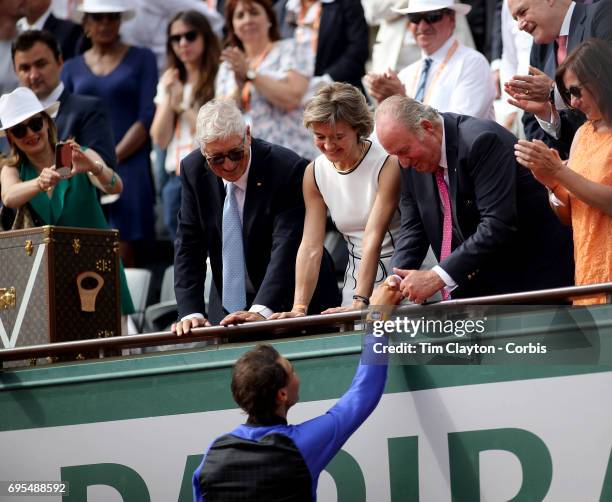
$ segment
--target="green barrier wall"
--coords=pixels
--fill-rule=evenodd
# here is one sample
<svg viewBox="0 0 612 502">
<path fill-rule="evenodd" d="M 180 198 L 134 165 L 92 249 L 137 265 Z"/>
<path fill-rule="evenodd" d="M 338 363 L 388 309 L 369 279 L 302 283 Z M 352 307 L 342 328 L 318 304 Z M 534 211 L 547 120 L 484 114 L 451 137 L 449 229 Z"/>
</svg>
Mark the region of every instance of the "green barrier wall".
<svg viewBox="0 0 612 502">
<path fill-rule="evenodd" d="M 359 501 L 480 500 L 481 490 L 499 494 L 513 492 L 506 500 L 612 500 L 612 472 L 607 471 L 612 439 L 612 418 L 601 389 L 612 382 L 612 366 L 600 363 L 608 361 L 612 305 L 588 310 L 589 330 L 574 329 L 576 318 L 571 316 L 565 324 L 555 321 L 556 333 L 543 334 L 551 325 L 551 317 L 538 312 L 524 316 L 500 316 L 500 340 L 525 340 L 525 334 L 554 345 L 541 364 L 510 364 L 502 358 L 471 365 L 391 366 L 382 406 L 326 470 L 333 482 L 319 494 L 319 500 Z M 229 389 L 231 365 L 251 344 L 222 346 L 174 353 L 163 353 L 0 372 L 0 466 L 0 480 L 68 480 L 71 488 L 64 501 L 120 500 L 142 502 L 150 500 L 190 500 L 190 477 L 213 430 L 230 430 L 241 419 L 236 415 L 227 420 L 224 414 L 235 408 Z M 353 333 L 274 341 L 276 348 L 292 360 L 301 378 L 300 407 L 317 413 L 330 405 L 321 401 L 336 399 L 350 386 L 361 348 L 362 334 Z M 484 451 L 507 451 L 510 475 L 491 480 L 483 489 L 480 463 Z M 593 447 L 573 460 L 574 467 L 564 465 L 566 450 L 580 443 L 601 445 L 596 458 L 587 458 Z M 586 470 L 568 481 L 557 477 L 557 462 L 561 472 Z M 92 485 L 107 485 L 115 498 L 91 490 Z M 586 402 L 581 410 L 572 408 L 571 395 Z M 440 462 L 440 472 L 429 468 L 427 458 Z M 175 446 L 191 437 L 194 448 Z M 552 414 L 542 430 L 539 421 L 547 412 Z M 176 458 L 170 471 L 163 455 Z M 368 442 L 376 446 L 371 453 L 374 460 L 368 458 Z M 557 407 L 569 410 L 567 416 L 558 416 Z M 445 424 L 434 430 L 430 427 L 441 419 Z M 495 468 L 485 476 L 496 478 Z M 186 419 L 194 428 L 183 429 Z M 165 432 L 174 438 L 166 444 Z"/>
</svg>

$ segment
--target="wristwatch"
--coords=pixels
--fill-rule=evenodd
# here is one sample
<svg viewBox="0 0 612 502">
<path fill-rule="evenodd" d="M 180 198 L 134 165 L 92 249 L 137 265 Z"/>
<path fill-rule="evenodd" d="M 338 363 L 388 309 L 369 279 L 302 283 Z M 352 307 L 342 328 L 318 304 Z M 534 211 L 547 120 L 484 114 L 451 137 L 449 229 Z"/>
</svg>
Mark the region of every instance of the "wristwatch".
<svg viewBox="0 0 612 502">
<path fill-rule="evenodd" d="M 256 71 L 252 69 L 248 69 L 246 73 L 246 79 L 247 81 L 251 81 L 255 79 L 257 74 L 256 75 Z"/>
</svg>

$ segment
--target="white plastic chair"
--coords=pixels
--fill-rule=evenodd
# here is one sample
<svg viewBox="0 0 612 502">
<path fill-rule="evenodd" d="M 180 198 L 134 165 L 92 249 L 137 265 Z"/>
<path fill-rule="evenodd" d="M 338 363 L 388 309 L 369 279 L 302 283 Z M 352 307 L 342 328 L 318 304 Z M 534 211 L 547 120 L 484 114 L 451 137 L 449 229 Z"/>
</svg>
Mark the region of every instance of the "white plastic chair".
<svg viewBox="0 0 612 502">
<path fill-rule="evenodd" d="M 130 316 L 134 323 L 138 332 L 141 334 L 144 322 L 144 313 L 146 309 L 152 275 L 151 271 L 147 269 L 133 268 L 126 268 L 125 270 L 128 286 L 136 312 Z"/>
</svg>

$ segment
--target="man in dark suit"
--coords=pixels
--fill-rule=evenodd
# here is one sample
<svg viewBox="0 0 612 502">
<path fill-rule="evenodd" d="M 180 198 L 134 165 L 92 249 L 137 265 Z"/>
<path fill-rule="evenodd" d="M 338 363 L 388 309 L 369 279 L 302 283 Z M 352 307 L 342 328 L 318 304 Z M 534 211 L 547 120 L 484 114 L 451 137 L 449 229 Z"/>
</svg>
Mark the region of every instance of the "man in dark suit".
<svg viewBox="0 0 612 502">
<path fill-rule="evenodd" d="M 369 53 L 368 39 L 369 31 L 362 6 L 360 0 L 336 0 L 332 2 L 321 2 L 321 9 L 316 51 L 314 77 L 329 76 L 332 81 L 347 82 L 363 90 L 361 79 L 365 74 L 365 66 Z M 296 25 L 298 16 L 293 12 L 286 10 L 287 0 L 279 0 L 274 7 L 277 12 L 283 38 L 291 38 Z"/>
<path fill-rule="evenodd" d="M 78 52 L 78 47 L 81 42 L 83 35 L 83 31 L 80 25 L 69 20 L 59 19 L 52 14 L 51 9 L 51 0 L 25 0 L 25 17 L 20 20 L 18 24 L 20 31 L 24 31 L 38 29 L 50 32 L 57 40 L 61 48 L 61 52 L 65 60 L 74 57 Z"/>
<path fill-rule="evenodd" d="M 207 256 L 210 260 L 213 276 L 226 316 L 220 323 L 224 325 L 267 319 L 276 311 L 291 310 L 294 288 L 296 255 L 302 236 L 304 216 L 304 206 L 301 185 L 307 161 L 290 150 L 251 137 L 250 132 L 234 102 L 226 100 L 212 100 L 200 109 L 197 120 L 197 139 L 201 149 L 190 154 L 181 162 L 182 197 L 175 248 L 175 289 L 180 319 L 171 329 L 179 334 L 189 332 L 192 328 L 209 325 L 205 312 L 204 291 Z M 330 257 L 325 253 L 314 302 L 309 313 L 320 313 L 323 309 L 340 304 L 340 297 Z"/>
<path fill-rule="evenodd" d="M 573 285 L 572 239 L 569 230 L 561 225 L 548 205 L 547 193 L 528 171 L 519 167 L 514 158 L 515 137 L 495 122 L 448 113 L 439 114 L 434 109 L 403 96 L 393 96 L 382 103 L 376 111 L 376 128 L 379 140 L 388 153 L 397 156 L 402 166 L 401 231 L 393 260 L 396 272 L 403 277 L 402 292 L 408 299 L 421 303 L 440 289 L 443 296 L 470 297 Z M 431 270 L 418 270 L 430 244 L 440 264 Z"/>
<path fill-rule="evenodd" d="M 579 112 L 564 109 L 557 112 L 557 107 L 562 108 L 562 101 L 556 92 L 550 92 L 554 87 L 554 76 L 561 59 L 568 55 L 582 42 L 590 38 L 601 38 L 612 42 L 612 0 L 601 0 L 591 5 L 564 0 L 557 0 L 553 2 L 540 0 L 509 0 L 509 7 L 514 17 L 518 20 L 520 29 L 531 34 L 534 39 L 530 60 L 534 75 L 515 77 L 505 88 L 514 99 L 510 102 L 526 111 L 523 117 L 523 122 L 527 139 L 540 139 L 550 147 L 558 150 L 562 158 L 568 158 L 571 143 L 578 127 L 584 123 L 585 117 Z"/>
<path fill-rule="evenodd" d="M 72 94 L 65 89 L 60 79 L 60 74 L 63 61 L 56 39 L 47 31 L 31 30 L 21 33 L 12 45 L 12 55 L 14 68 L 22 86 L 30 88 L 45 106 L 57 100 L 61 103 L 55 120 L 58 132 L 58 139 L 62 141 L 72 137 L 81 145 L 95 150 L 104 160 L 108 166 L 115 167 L 116 161 L 113 133 L 108 117 L 100 100 L 94 97 Z"/>
</svg>

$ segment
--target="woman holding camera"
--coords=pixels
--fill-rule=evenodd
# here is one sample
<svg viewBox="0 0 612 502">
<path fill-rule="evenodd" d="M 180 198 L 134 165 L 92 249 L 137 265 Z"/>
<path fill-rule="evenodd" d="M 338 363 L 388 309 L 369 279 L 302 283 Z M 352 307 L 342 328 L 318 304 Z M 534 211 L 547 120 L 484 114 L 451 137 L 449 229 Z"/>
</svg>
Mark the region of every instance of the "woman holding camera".
<svg viewBox="0 0 612 502">
<path fill-rule="evenodd" d="M 0 135 L 6 135 L 11 148 L 10 156 L 1 161 L 0 179 L 2 202 L 6 207 L 16 209 L 27 206 L 35 226 L 48 225 L 106 229 L 108 225 L 98 201 L 96 188 L 107 194 L 121 194 L 123 184 L 118 174 L 108 167 L 94 150 L 84 150 L 74 142 L 68 143 L 71 153 L 71 169 L 62 174 L 55 167 L 55 151 L 57 136 L 55 125 L 51 117 L 59 107 L 58 101 L 45 108 L 30 89 L 21 87 L 0 97 Z M 121 271 L 121 302 L 123 315 L 133 313 L 134 309 L 122 269 Z"/>
</svg>

